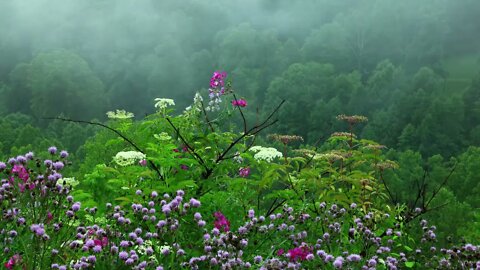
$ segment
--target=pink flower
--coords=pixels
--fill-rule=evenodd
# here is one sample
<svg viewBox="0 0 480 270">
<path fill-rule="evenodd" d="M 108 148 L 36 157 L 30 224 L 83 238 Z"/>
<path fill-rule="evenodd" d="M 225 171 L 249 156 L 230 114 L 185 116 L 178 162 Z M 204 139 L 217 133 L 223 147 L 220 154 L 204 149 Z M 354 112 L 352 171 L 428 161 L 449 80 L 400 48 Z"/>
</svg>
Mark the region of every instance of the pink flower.
<svg viewBox="0 0 480 270">
<path fill-rule="evenodd" d="M 139 161 L 139 165 L 145 167 L 147 164 L 147 160 L 145 159 L 143 159 Z"/>
<path fill-rule="evenodd" d="M 214 215 L 215 219 L 214 224 L 215 228 L 219 230 L 221 229 L 225 232 L 228 232 L 230 229 L 230 223 L 226 218 L 221 212 L 215 212 Z"/>
<path fill-rule="evenodd" d="M 25 184 L 19 183 L 18 182 L 18 186 L 21 193 L 23 193 L 25 190 Z"/>
<path fill-rule="evenodd" d="M 247 104 L 246 100 L 242 99 L 237 99 L 239 100 L 233 100 L 232 103 L 233 106 L 244 107 L 248 106 L 247 105 Z"/>
<path fill-rule="evenodd" d="M 103 237 L 100 241 L 99 239 L 94 239 L 94 244 L 95 246 L 99 246 L 103 247 L 107 246 L 109 242 L 108 243 L 108 239 L 107 237 Z"/>
<path fill-rule="evenodd" d="M 27 171 L 22 165 L 17 165 L 16 163 L 12 169 L 12 173 L 17 174 L 19 178 L 23 180 L 25 183 L 28 180 L 29 176 L 28 172 Z"/>
<path fill-rule="evenodd" d="M 248 167 L 243 168 L 243 167 L 239 169 L 239 175 L 240 177 L 244 177 L 245 178 L 249 176 L 250 172 L 250 168 Z"/>
<path fill-rule="evenodd" d="M 53 215 L 49 210 L 47 213 L 47 223 L 53 219 Z"/>
<path fill-rule="evenodd" d="M 302 247 L 297 247 L 288 251 L 290 259 L 290 261 L 305 260 L 306 260 L 308 255 L 311 254 L 310 249 L 306 246 L 300 246 Z"/>
<path fill-rule="evenodd" d="M 227 76 L 226 72 L 222 71 L 215 71 L 213 74 L 213 75 L 210 80 L 210 88 L 224 87 L 224 80 Z"/>
<path fill-rule="evenodd" d="M 10 270 L 14 268 L 15 265 L 19 262 L 20 262 L 21 258 L 19 254 L 16 254 L 12 256 L 4 265 L 6 268 Z"/>
</svg>

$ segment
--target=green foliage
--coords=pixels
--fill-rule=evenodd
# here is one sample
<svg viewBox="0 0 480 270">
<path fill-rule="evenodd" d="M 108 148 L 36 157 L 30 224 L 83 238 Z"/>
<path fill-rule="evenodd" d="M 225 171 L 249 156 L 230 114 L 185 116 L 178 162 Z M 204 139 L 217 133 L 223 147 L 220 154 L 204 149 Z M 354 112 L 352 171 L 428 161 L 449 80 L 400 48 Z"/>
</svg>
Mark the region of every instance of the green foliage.
<svg viewBox="0 0 480 270">
<path fill-rule="evenodd" d="M 28 64 L 21 64 L 11 73 L 11 80 L 13 83 L 6 97 L 10 107 L 10 111 L 20 110 L 20 108 L 29 108 L 19 101 L 30 100 L 30 110 L 26 111 L 31 113 L 39 117 L 52 117 L 63 113 L 68 116 L 76 118 L 90 119 L 100 115 L 101 109 L 105 104 L 103 83 L 97 78 L 90 68 L 86 61 L 76 54 L 65 50 L 60 50 L 52 52 L 40 54 Z"/>
</svg>

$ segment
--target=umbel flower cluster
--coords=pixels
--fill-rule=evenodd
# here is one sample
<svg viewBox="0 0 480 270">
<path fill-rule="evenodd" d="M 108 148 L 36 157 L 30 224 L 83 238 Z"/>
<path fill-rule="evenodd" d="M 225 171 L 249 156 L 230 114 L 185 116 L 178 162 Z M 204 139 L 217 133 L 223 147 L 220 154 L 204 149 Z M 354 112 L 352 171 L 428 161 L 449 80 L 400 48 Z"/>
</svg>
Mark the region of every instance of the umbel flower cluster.
<svg viewBox="0 0 480 270">
<path fill-rule="evenodd" d="M 117 110 L 115 111 L 117 112 L 109 111 L 106 113 L 108 118 L 113 119 L 126 119 L 133 118 L 134 116 L 134 114 L 130 112 L 128 112 L 124 110 Z"/>
<path fill-rule="evenodd" d="M 175 104 L 174 100 L 173 99 L 163 98 L 155 98 L 155 107 L 159 110 L 161 111 L 166 109 L 166 108 L 170 106 L 174 106 Z"/>
<path fill-rule="evenodd" d="M 139 161 L 146 159 L 146 155 L 140 152 L 136 151 L 121 151 L 116 154 L 113 159 L 115 163 L 119 165 L 120 166 L 127 166 L 132 165 Z"/>
<path fill-rule="evenodd" d="M 268 162 L 272 162 L 275 158 L 279 158 L 283 157 L 283 154 L 276 149 L 272 147 L 271 147 L 254 146 L 250 148 L 250 151 L 255 152 L 254 158 L 257 160 L 263 160 Z"/>
</svg>

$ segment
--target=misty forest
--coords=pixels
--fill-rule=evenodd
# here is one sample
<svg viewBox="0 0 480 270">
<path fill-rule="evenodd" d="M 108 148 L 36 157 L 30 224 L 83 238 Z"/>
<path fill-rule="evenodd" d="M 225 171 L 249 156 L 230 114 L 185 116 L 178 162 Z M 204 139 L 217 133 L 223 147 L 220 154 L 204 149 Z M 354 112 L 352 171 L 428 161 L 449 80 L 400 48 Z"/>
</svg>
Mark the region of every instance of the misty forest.
<svg viewBox="0 0 480 270">
<path fill-rule="evenodd" d="M 0 2 L 0 269 L 328 269 L 480 269 L 480 0 L 238 0 L 234 1 L 168 0 L 21 0 Z"/>
</svg>

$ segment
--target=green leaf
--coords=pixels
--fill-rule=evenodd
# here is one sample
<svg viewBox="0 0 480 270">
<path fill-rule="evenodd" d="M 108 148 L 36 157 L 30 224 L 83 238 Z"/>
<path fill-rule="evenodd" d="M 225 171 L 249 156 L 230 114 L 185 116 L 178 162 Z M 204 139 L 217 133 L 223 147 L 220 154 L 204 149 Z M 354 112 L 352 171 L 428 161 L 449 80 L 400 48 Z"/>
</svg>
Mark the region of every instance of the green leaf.
<svg viewBox="0 0 480 270">
<path fill-rule="evenodd" d="M 413 262 L 407 261 L 406 263 L 405 261 L 405 266 L 408 268 L 413 268 L 415 264 L 415 262 Z"/>
<path fill-rule="evenodd" d="M 116 200 L 114 201 L 118 201 L 129 202 L 132 200 L 128 197 L 119 197 L 114 199 Z"/>
</svg>

